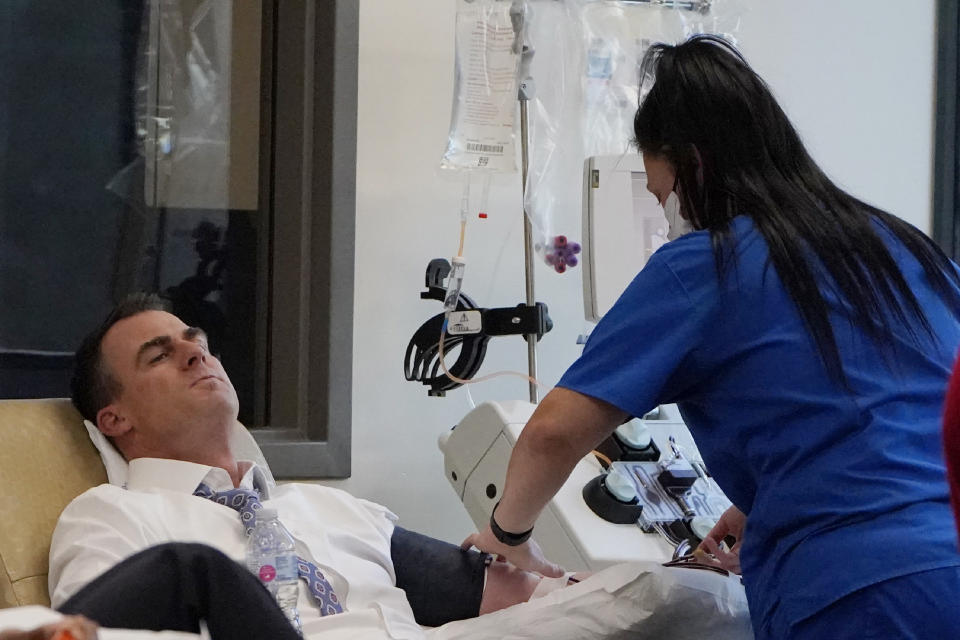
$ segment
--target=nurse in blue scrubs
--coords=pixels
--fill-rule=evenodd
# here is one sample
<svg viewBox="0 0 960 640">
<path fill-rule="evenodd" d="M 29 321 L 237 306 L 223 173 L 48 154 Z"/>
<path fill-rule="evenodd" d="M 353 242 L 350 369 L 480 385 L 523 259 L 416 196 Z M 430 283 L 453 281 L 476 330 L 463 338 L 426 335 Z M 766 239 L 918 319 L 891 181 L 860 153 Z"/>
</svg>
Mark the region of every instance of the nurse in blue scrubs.
<svg viewBox="0 0 960 640">
<path fill-rule="evenodd" d="M 514 449 L 502 498 L 488 527 L 463 543 L 504 556 L 518 566 L 555 576 L 560 572 L 527 537 L 540 511 L 563 483 L 573 466 L 629 416 L 641 416 L 661 403 L 677 403 L 712 474 L 734 504 L 702 546 L 724 564 L 740 564 L 757 638 L 960 638 L 960 557 L 950 509 L 940 438 L 944 392 L 960 341 L 960 276 L 954 264 L 917 228 L 842 191 L 816 166 L 766 85 L 731 46 L 717 38 L 699 35 L 677 46 L 655 45 L 644 60 L 643 75 L 655 81 L 635 116 L 636 141 L 644 157 L 650 189 L 664 206 L 675 239 L 660 248 L 596 328 L 582 354 L 538 407 Z M 738 541 L 733 553 L 723 552 L 715 543 L 731 533 Z"/>
</svg>

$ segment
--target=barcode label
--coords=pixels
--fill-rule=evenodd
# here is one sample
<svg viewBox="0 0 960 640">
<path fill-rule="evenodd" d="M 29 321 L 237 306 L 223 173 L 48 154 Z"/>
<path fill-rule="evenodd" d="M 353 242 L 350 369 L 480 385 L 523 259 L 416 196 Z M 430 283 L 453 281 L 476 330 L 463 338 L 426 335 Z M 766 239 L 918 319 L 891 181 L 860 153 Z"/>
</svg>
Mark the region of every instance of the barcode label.
<svg viewBox="0 0 960 640">
<path fill-rule="evenodd" d="M 467 143 L 466 145 L 467 151 L 486 153 L 503 153 L 504 145 L 492 145 L 472 143 Z"/>
</svg>

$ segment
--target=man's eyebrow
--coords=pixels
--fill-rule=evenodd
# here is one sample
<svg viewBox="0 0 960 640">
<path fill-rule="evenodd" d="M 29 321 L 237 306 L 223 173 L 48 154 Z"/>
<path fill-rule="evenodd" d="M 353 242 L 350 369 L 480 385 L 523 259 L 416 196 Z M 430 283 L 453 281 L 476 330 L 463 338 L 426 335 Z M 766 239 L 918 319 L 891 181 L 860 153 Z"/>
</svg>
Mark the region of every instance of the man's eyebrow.
<svg viewBox="0 0 960 640">
<path fill-rule="evenodd" d="M 183 331 L 183 338 L 187 340 L 193 340 L 199 338 L 205 342 L 208 342 L 208 336 L 201 328 L 197 327 L 189 327 Z"/>
<path fill-rule="evenodd" d="M 141 358 L 149 349 L 157 347 L 167 347 L 171 342 L 171 338 L 165 335 L 163 336 L 158 336 L 142 344 L 137 352 L 136 359 L 138 363 Z"/>
</svg>

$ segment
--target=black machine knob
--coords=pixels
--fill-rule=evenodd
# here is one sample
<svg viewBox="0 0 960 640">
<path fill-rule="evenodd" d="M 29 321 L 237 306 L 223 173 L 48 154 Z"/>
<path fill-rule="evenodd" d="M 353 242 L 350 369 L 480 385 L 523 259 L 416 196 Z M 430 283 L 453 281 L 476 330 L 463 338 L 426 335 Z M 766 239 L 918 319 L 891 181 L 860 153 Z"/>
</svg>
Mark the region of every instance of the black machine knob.
<svg viewBox="0 0 960 640">
<path fill-rule="evenodd" d="M 661 458 L 661 452 L 651 437 L 646 425 L 640 420 L 635 418 L 618 427 L 609 437 L 595 448 L 613 462 L 620 461 L 634 462 L 657 461 Z"/>
<path fill-rule="evenodd" d="M 616 471 L 595 477 L 584 486 L 582 493 L 585 502 L 596 515 L 609 522 L 616 524 L 635 524 L 642 512 L 642 507 L 637 497 L 635 488 L 629 480 Z"/>
<path fill-rule="evenodd" d="M 623 453 L 620 459 L 624 461 L 659 461 L 661 452 L 651 437 L 648 427 L 642 421 L 635 418 L 621 425 L 614 431 L 613 436 L 621 447 Z"/>
<path fill-rule="evenodd" d="M 690 518 L 678 519 L 663 525 L 669 534 L 676 540 L 686 540 L 691 549 L 698 547 L 703 540 L 715 525 L 718 521 L 708 516 L 694 516 Z"/>
</svg>

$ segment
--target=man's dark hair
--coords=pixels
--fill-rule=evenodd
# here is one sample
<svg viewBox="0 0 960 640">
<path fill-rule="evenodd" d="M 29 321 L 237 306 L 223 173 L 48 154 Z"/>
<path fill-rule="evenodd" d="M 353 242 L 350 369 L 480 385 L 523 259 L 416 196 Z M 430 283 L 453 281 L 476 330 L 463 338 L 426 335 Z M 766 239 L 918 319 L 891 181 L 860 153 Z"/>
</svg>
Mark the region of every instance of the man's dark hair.
<svg viewBox="0 0 960 640">
<path fill-rule="evenodd" d="M 650 48 L 642 63 L 641 78 L 654 83 L 633 120 L 636 142 L 642 152 L 664 156 L 677 168 L 675 191 L 693 228 L 710 230 L 718 274 L 722 279 L 736 255 L 730 223 L 737 215 L 749 216 L 769 247 L 770 260 L 814 340 L 825 366 L 834 379 L 846 383 L 828 311 L 827 297 L 838 294 L 853 321 L 885 349 L 894 343 L 889 336 L 894 325 L 904 326 L 918 344 L 923 336 L 936 341 L 931 325 L 884 239 L 894 236 L 919 263 L 933 288 L 952 309 L 960 308 L 960 276 L 940 248 L 913 226 L 848 194 L 831 181 L 809 156 L 797 133 L 768 88 L 734 47 L 717 36 L 698 35 L 677 46 L 658 44 Z"/>
<path fill-rule="evenodd" d="M 97 414 L 100 410 L 114 400 L 121 391 L 121 385 L 102 362 L 101 345 L 104 337 L 111 327 L 119 321 L 143 312 L 152 310 L 169 311 L 169 304 L 156 294 L 141 293 L 130 294 L 115 307 L 100 326 L 85 338 L 76 352 L 74 371 L 71 383 L 72 403 L 85 418 L 95 423 Z"/>
</svg>

